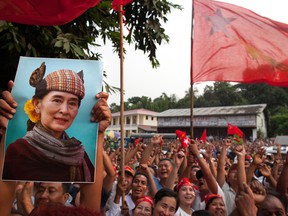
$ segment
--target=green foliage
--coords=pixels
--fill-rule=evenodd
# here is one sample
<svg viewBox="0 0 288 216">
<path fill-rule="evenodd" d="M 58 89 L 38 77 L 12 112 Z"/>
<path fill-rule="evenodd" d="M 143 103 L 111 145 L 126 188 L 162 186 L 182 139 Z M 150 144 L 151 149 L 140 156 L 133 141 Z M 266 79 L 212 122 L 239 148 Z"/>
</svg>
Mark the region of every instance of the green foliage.
<svg viewBox="0 0 288 216">
<path fill-rule="evenodd" d="M 5 88 L 8 81 L 14 78 L 20 56 L 61 58 L 82 59 L 93 59 L 97 60 L 101 59 L 101 53 L 96 49 L 100 46 L 95 41 L 103 40 L 104 45 L 108 39 L 112 42 L 114 50 L 119 53 L 120 43 L 119 13 L 111 9 L 112 0 L 102 0 L 97 6 L 86 11 L 84 14 L 67 24 L 59 26 L 41 26 L 25 25 L 0 21 L 0 84 L 0 88 Z M 139 49 L 147 53 L 153 67 L 159 66 L 156 54 L 157 47 L 164 42 L 169 42 L 169 38 L 166 34 L 162 24 L 168 21 L 166 16 L 170 13 L 172 9 L 182 9 L 179 5 L 173 4 L 165 0 L 135 0 L 130 4 L 125 6 L 125 25 L 130 30 L 128 35 L 124 39 L 127 43 L 135 45 L 135 49 Z M 106 89 L 114 91 L 118 90 L 117 88 L 108 86 Z M 104 85 L 108 85 L 105 81 Z"/>
<path fill-rule="evenodd" d="M 283 107 L 282 106 L 279 113 L 272 116 L 270 120 L 270 130 L 272 131 L 271 136 L 283 135 L 287 135 L 288 121 L 288 109 Z"/>
</svg>

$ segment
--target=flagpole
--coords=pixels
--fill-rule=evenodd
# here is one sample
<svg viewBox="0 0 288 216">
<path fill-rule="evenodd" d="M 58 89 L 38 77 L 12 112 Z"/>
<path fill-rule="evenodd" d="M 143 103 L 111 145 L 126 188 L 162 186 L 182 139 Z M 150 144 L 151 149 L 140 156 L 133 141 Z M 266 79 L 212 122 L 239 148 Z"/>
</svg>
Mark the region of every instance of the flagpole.
<svg viewBox="0 0 288 216">
<path fill-rule="evenodd" d="M 190 138 L 193 139 L 194 139 L 194 127 L 193 120 L 194 112 L 193 114 L 194 104 L 194 99 L 193 82 L 193 60 L 192 62 L 193 56 L 193 29 L 194 11 L 194 1 L 192 1 L 192 8 L 191 25 L 191 51 L 190 68 L 190 79 L 191 83 L 190 90 L 191 103 L 190 112 Z"/>
<path fill-rule="evenodd" d="M 125 177 L 125 173 L 124 169 L 125 165 L 125 160 L 124 141 L 124 116 L 124 59 L 123 40 L 123 20 L 122 16 L 123 10 L 123 6 L 121 3 L 120 8 L 119 16 L 120 34 L 120 108 L 121 106 L 120 114 L 121 124 L 120 122 L 121 141 L 121 176 L 123 180 Z M 123 192 L 122 197 L 122 203 L 124 203 L 125 197 L 125 192 Z"/>
</svg>

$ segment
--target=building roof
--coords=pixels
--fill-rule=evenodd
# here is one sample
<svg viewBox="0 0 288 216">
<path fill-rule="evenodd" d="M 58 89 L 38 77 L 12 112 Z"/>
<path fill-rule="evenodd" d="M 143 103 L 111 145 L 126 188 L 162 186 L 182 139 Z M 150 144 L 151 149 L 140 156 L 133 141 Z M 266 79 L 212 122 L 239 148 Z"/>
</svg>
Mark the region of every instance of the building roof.
<svg viewBox="0 0 288 216">
<path fill-rule="evenodd" d="M 149 110 L 145 109 L 141 108 L 143 109 L 139 109 L 124 111 L 124 116 L 131 115 L 146 115 L 157 116 L 158 114 L 158 112 L 156 112 Z M 112 117 L 115 117 L 120 116 L 120 112 L 114 112 L 116 113 L 112 113 Z"/>
<path fill-rule="evenodd" d="M 193 111 L 193 116 L 209 116 L 230 115 L 244 115 L 261 113 L 265 109 L 267 105 L 265 104 L 253 104 L 255 105 L 251 105 L 231 106 L 226 106 L 198 108 L 194 108 Z M 191 115 L 190 108 L 186 108 L 184 109 L 170 109 L 162 112 L 157 115 L 157 117 L 175 117 L 179 116 L 180 117 L 189 116 Z"/>
</svg>

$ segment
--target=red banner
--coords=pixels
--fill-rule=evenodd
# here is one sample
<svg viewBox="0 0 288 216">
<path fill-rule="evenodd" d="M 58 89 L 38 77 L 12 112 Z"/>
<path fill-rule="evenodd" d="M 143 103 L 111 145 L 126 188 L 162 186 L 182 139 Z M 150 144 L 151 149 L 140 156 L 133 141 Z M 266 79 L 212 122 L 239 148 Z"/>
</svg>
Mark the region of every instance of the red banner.
<svg viewBox="0 0 288 216">
<path fill-rule="evenodd" d="M 245 8 L 231 4 L 216 1 L 204 0 L 194 0 L 194 17 L 192 57 L 191 83 L 206 81 L 225 81 L 249 83 L 253 83 L 264 82 L 276 86 L 288 86 L 288 25 L 270 19 L 259 15 Z"/>
<path fill-rule="evenodd" d="M 71 21 L 81 15 L 87 10 L 92 7 L 96 6 L 100 1 L 100 0 L 43 0 L 3 0 L 0 4 L 0 20 L 5 20 L 10 22 L 14 22 L 23 24 L 34 25 L 46 26 L 61 25 L 65 24 Z"/>
</svg>

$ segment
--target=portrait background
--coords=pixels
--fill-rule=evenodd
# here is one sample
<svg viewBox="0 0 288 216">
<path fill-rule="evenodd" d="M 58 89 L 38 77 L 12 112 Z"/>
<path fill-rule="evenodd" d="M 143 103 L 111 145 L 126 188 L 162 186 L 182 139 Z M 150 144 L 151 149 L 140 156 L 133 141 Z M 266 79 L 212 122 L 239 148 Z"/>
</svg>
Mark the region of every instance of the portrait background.
<svg viewBox="0 0 288 216">
<path fill-rule="evenodd" d="M 98 123 L 91 123 L 90 121 L 92 108 L 96 101 L 95 95 L 102 90 L 103 63 L 95 60 L 62 59 L 54 58 L 44 58 L 20 57 L 20 58 L 14 82 L 14 86 L 12 90 L 12 95 L 18 104 L 17 111 L 12 120 L 8 121 L 8 126 L 6 134 L 5 149 L 7 149 L 8 145 L 26 134 L 26 129 L 28 117 L 24 110 L 24 105 L 27 100 L 31 99 L 35 92 L 35 88 L 29 85 L 29 80 L 31 75 L 34 70 L 40 66 L 42 62 L 45 62 L 46 70 L 44 78 L 50 73 L 60 69 L 70 69 L 77 73 L 83 69 L 84 79 L 85 97 L 82 99 L 78 114 L 70 128 L 66 131 L 70 137 L 74 137 L 82 142 L 91 161 L 95 167 L 96 159 L 95 151 L 97 146 Z"/>
</svg>

